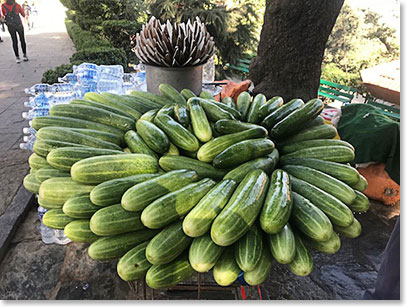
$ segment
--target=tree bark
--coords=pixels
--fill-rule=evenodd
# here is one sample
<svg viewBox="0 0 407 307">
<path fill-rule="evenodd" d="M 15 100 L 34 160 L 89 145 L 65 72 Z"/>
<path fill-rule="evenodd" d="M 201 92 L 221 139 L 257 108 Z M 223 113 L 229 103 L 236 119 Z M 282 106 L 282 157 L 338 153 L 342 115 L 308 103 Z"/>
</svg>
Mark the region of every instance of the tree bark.
<svg viewBox="0 0 407 307">
<path fill-rule="evenodd" d="M 251 64 L 249 76 L 255 86 L 254 93 L 264 93 L 269 98 L 277 95 L 283 97 L 286 102 L 293 98 L 301 98 L 305 101 L 317 97 L 318 88 L 320 83 L 321 67 L 326 43 L 343 4 L 344 0 L 267 0 L 263 27 L 258 48 L 257 56 Z"/>
</svg>

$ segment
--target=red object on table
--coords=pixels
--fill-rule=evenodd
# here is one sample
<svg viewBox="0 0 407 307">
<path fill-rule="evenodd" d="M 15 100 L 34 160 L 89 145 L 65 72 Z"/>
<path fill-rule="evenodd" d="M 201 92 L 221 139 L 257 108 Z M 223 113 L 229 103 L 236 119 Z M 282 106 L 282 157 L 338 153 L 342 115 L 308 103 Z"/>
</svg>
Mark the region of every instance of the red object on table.
<svg viewBox="0 0 407 307">
<path fill-rule="evenodd" d="M 222 89 L 221 93 L 215 96 L 215 100 L 220 101 L 225 97 L 232 97 L 236 103 L 237 98 L 239 95 L 241 93 L 248 90 L 248 89 L 252 83 L 252 81 L 250 80 L 245 80 L 241 82 L 237 83 L 236 83 L 232 81 L 225 80 L 221 80 L 223 81 L 216 81 L 213 83 L 226 83 L 226 85 L 222 85 Z"/>
</svg>

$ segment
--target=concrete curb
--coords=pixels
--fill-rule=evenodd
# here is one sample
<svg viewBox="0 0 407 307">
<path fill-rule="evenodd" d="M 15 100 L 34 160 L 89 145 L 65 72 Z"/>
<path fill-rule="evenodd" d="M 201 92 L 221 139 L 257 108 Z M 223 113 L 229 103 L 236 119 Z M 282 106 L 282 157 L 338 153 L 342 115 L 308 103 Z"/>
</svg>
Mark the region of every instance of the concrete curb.
<svg viewBox="0 0 407 307">
<path fill-rule="evenodd" d="M 21 185 L 11 203 L 8 207 L 5 212 L 0 218 L 0 264 L 8 251 L 8 246 L 12 239 L 16 231 L 24 219 L 28 211 L 34 202 L 34 195 L 26 190 L 23 185 Z"/>
</svg>

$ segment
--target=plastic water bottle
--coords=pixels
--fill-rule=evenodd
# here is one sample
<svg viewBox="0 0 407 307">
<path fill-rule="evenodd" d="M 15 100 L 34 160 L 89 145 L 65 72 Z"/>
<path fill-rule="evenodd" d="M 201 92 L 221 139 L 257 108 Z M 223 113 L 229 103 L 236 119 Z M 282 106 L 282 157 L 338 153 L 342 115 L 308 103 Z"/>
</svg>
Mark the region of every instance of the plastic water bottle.
<svg viewBox="0 0 407 307">
<path fill-rule="evenodd" d="M 52 94 L 64 92 L 72 92 L 74 89 L 72 84 L 68 83 L 55 83 L 50 86 Z"/>
<path fill-rule="evenodd" d="M 48 210 L 44 208 L 41 206 L 39 206 L 38 209 L 38 214 L 40 222 L 40 230 L 42 241 L 46 244 L 51 244 L 55 242 L 56 242 L 56 237 L 55 230 L 48 227 L 43 224 L 43 216 Z"/>
<path fill-rule="evenodd" d="M 98 71 L 101 76 L 101 77 L 108 76 L 113 76 L 117 77 L 122 78 L 122 77 L 124 73 L 123 67 L 120 65 L 101 65 L 98 67 Z"/>
<path fill-rule="evenodd" d="M 36 117 L 41 116 L 48 116 L 49 114 L 49 108 L 33 108 L 33 109 L 27 112 L 22 112 L 22 116 L 24 119 L 28 119 L 30 120 Z"/>
<path fill-rule="evenodd" d="M 138 85 L 136 82 L 136 74 L 126 73 L 124 74 L 123 75 L 123 93 L 128 94 L 132 91 L 135 90 L 139 90 Z"/>
<path fill-rule="evenodd" d="M 73 70 L 74 74 L 77 70 L 86 69 L 90 69 L 97 70 L 98 66 L 97 65 L 92 63 L 88 63 L 84 62 L 79 65 L 75 65 L 73 66 Z"/>
<path fill-rule="evenodd" d="M 40 84 L 36 84 L 29 88 L 26 88 L 25 91 L 26 94 L 37 95 L 35 94 L 50 92 L 50 86 L 51 85 L 42 83 Z"/>
<path fill-rule="evenodd" d="M 61 93 L 53 95 L 51 100 L 49 104 L 50 107 L 57 104 L 66 104 L 70 102 L 78 96 L 75 92 L 67 92 L 65 93 Z"/>
<path fill-rule="evenodd" d="M 75 74 L 73 73 L 67 73 L 66 75 L 61 78 L 58 78 L 58 82 L 67 83 L 71 83 L 69 84 L 75 85 L 77 83 L 77 79 Z"/>
<path fill-rule="evenodd" d="M 98 81 L 96 89 L 98 93 L 107 92 L 118 94 L 122 94 L 123 92 L 123 81 L 119 79 L 115 78 L 106 78 Z"/>
<path fill-rule="evenodd" d="M 89 86 L 97 83 L 98 79 L 98 74 L 97 70 L 91 69 L 82 69 L 77 72 L 76 76 L 79 84 L 83 86 Z"/>
<path fill-rule="evenodd" d="M 24 106 L 26 107 L 35 108 L 35 107 L 40 108 L 45 108 L 49 107 L 50 96 L 48 93 L 48 95 L 44 93 L 40 93 L 40 94 L 30 98 L 29 101 L 24 102 Z"/>
<path fill-rule="evenodd" d="M 54 230 L 55 234 L 55 243 L 59 244 L 60 245 L 65 245 L 71 242 L 71 240 L 65 236 L 64 231 L 65 230 L 60 229 L 56 229 Z"/>
<path fill-rule="evenodd" d="M 23 134 L 30 135 L 36 135 L 36 130 L 32 127 L 24 127 L 23 130 Z"/>
<path fill-rule="evenodd" d="M 27 135 L 23 137 L 23 141 L 26 143 L 33 143 L 35 142 L 36 136 L 35 134 L 29 134 L 31 135 Z"/>
<path fill-rule="evenodd" d="M 19 144 L 20 149 L 33 151 L 34 141 L 35 143 L 35 138 L 32 138 L 28 139 L 28 142 L 22 143 Z"/>
</svg>

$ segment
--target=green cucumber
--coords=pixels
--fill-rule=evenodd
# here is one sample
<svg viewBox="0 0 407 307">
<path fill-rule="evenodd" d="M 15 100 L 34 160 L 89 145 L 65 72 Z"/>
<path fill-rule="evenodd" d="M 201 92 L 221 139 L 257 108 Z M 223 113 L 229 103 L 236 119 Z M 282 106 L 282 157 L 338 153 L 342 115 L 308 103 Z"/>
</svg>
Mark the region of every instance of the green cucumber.
<svg viewBox="0 0 407 307">
<path fill-rule="evenodd" d="M 293 232 L 288 222 L 278 233 L 269 235 L 268 240 L 270 250 L 275 260 L 279 263 L 284 264 L 288 264 L 292 262 L 295 256 L 296 248 L 295 241 L 295 237 Z"/>
<path fill-rule="evenodd" d="M 150 155 L 151 156 L 157 158 L 157 156 L 155 152 L 151 149 L 148 146 L 138 134 L 138 133 L 132 130 L 128 130 L 124 136 L 124 139 L 128 147 L 132 153 L 137 153 Z"/>
<path fill-rule="evenodd" d="M 187 100 L 190 98 L 194 97 L 198 97 L 197 96 L 194 92 L 189 89 L 182 89 L 184 90 L 180 90 L 182 91 L 180 92 L 183 97 Z"/>
<path fill-rule="evenodd" d="M 47 156 L 53 149 L 67 147 L 77 147 L 86 148 L 86 146 L 78 144 L 68 142 L 49 140 L 43 140 L 37 139 L 34 143 L 33 149 L 34 153 L 35 153 L 40 156 L 46 158 Z"/>
<path fill-rule="evenodd" d="M 43 216 L 43 217 L 42 221 L 45 226 L 55 229 L 64 229 L 64 227 L 74 220 L 74 219 L 70 217 L 63 213 L 62 209 L 49 209 Z"/>
<path fill-rule="evenodd" d="M 314 266 L 312 256 L 310 252 L 304 244 L 299 235 L 295 234 L 295 241 L 296 249 L 295 256 L 292 262 L 288 265 L 291 272 L 298 276 L 305 276 L 309 275 L 312 271 Z"/>
<path fill-rule="evenodd" d="M 268 249 L 265 248 L 264 247 L 259 261 L 256 266 L 252 271 L 244 272 L 243 277 L 244 279 L 249 285 L 254 286 L 262 284 L 267 278 L 271 269 L 272 262 L 272 258 Z"/>
<path fill-rule="evenodd" d="M 235 258 L 236 262 L 241 270 L 245 272 L 249 272 L 254 270 L 259 262 L 262 256 L 263 250 L 263 235 L 261 230 L 255 223 L 246 233 L 243 237 L 238 240 L 235 246 Z"/>
<path fill-rule="evenodd" d="M 213 221 L 226 204 L 233 192 L 237 184 L 232 180 L 222 180 L 208 192 L 190 212 L 185 216 L 183 223 L 183 229 L 186 234 L 191 237 L 198 237 L 203 235 L 209 231 Z"/>
<path fill-rule="evenodd" d="M 54 168 L 50 166 L 48 167 L 44 167 L 36 171 L 35 175 L 36 179 L 40 182 L 42 182 L 50 178 L 57 177 L 70 177 L 70 173 L 59 169 Z"/>
<path fill-rule="evenodd" d="M 29 165 L 31 169 L 39 170 L 40 169 L 43 167 L 50 166 L 45 158 L 34 153 L 32 154 L 31 154 L 28 160 Z"/>
<path fill-rule="evenodd" d="M 261 210 L 269 182 L 267 175 L 262 170 L 254 170 L 247 174 L 243 180 L 238 186 L 227 204 L 213 222 L 211 229 L 211 237 L 214 242 L 221 246 L 229 246 L 241 238 L 249 229 L 254 223 Z"/>
<path fill-rule="evenodd" d="M 324 125 L 320 125 L 309 128 L 304 129 L 300 131 L 294 135 L 288 138 L 285 138 L 283 141 L 279 142 L 278 141 L 279 147 L 283 146 L 287 144 L 292 144 L 308 140 L 321 139 L 331 139 L 335 137 L 337 133 L 337 131 L 335 127 L 331 125 L 325 124 Z"/>
<path fill-rule="evenodd" d="M 34 194 L 38 194 L 41 182 L 39 182 L 36 178 L 35 174 L 27 174 L 24 178 L 23 182 L 23 186 L 24 186 L 26 190 Z"/>
<path fill-rule="evenodd" d="M 190 98 L 189 101 L 199 101 L 207 116 L 210 121 L 215 122 L 218 120 L 223 119 L 235 119 L 235 118 L 230 112 L 223 109 L 218 103 L 211 100 L 195 97 L 194 98 Z"/>
<path fill-rule="evenodd" d="M 117 272 L 120 278 L 125 281 L 133 281 L 138 280 L 144 277 L 149 269 L 153 264 L 149 263 L 145 255 L 146 248 L 149 240 L 138 245 L 130 250 L 125 254 L 121 257 L 117 264 Z"/>
<path fill-rule="evenodd" d="M 312 120 L 308 122 L 303 125 L 302 129 L 306 129 L 317 126 L 326 124 L 325 123 L 325 119 L 320 115 L 317 116 L 317 117 Z"/>
<path fill-rule="evenodd" d="M 223 110 L 231 114 L 234 118 L 239 119 L 241 118 L 241 114 L 240 113 L 236 108 L 227 106 L 227 105 L 221 102 L 219 102 L 213 99 L 209 100 L 214 104 L 219 107 Z"/>
<path fill-rule="evenodd" d="M 334 254 L 339 251 L 339 250 L 341 246 L 341 242 L 339 236 L 334 232 L 333 231 L 331 238 L 328 240 L 323 242 L 317 241 L 314 240 L 310 238 L 306 238 L 306 236 L 303 237 L 304 241 L 306 244 L 320 252 L 327 254 Z"/>
<path fill-rule="evenodd" d="M 141 211 L 152 202 L 165 194 L 176 191 L 197 180 L 197 175 L 194 171 L 180 170 L 176 170 L 164 174 L 136 184 L 128 189 L 122 196 L 121 201 L 123 208 L 129 211 Z"/>
<path fill-rule="evenodd" d="M 205 99 L 213 99 L 213 95 L 210 93 L 206 91 L 201 91 L 200 95 L 198 96 Z"/>
<path fill-rule="evenodd" d="M 160 84 L 158 88 L 161 95 L 165 97 L 175 104 L 186 105 L 186 99 L 172 86 L 168 84 Z"/>
<path fill-rule="evenodd" d="M 170 146 L 168 150 L 164 155 L 171 156 L 179 156 L 180 154 L 179 150 L 174 144 L 170 143 Z"/>
<path fill-rule="evenodd" d="M 128 106 L 136 110 L 142 114 L 149 111 L 149 110 L 162 108 L 161 107 L 167 103 L 158 103 L 154 101 L 149 98 L 133 95 L 120 95 L 109 93 L 101 93 L 102 96 L 110 97 L 110 98 L 118 100 L 119 102 Z"/>
<path fill-rule="evenodd" d="M 174 116 L 174 105 L 172 104 L 166 104 L 158 111 L 156 116 L 162 115 L 164 114 L 169 116 L 172 117 Z"/>
<path fill-rule="evenodd" d="M 237 279 L 241 271 L 241 270 L 236 262 L 233 248 L 228 248 L 223 251 L 221 256 L 215 265 L 213 269 L 213 276 L 217 284 L 221 286 L 228 286 L 234 283 Z"/>
<path fill-rule="evenodd" d="M 258 113 L 259 117 L 259 121 L 261 121 L 270 114 L 282 106 L 284 102 L 282 97 L 278 96 L 274 96 L 261 106 Z"/>
<path fill-rule="evenodd" d="M 228 96 L 229 97 L 225 97 L 222 99 L 222 103 L 223 103 L 230 108 L 236 109 L 236 106 L 233 98 Z"/>
<path fill-rule="evenodd" d="M 369 199 L 361 192 L 354 190 L 356 195 L 356 197 L 354 201 L 349 205 L 348 205 L 350 209 L 354 212 L 365 212 L 369 209 L 370 205 Z"/>
<path fill-rule="evenodd" d="M 309 148 L 327 146 L 325 147 L 336 146 L 343 146 L 348 147 L 353 151 L 354 151 L 354 147 L 349 143 L 341 140 L 333 139 L 316 139 L 314 140 L 308 140 L 300 142 L 288 144 L 281 147 L 280 149 L 280 153 L 284 155 L 284 154 L 288 154 L 299 150 Z"/>
<path fill-rule="evenodd" d="M 334 231 L 345 237 L 350 238 L 354 238 L 358 237 L 361 233 L 362 232 L 362 228 L 360 223 L 355 217 L 354 220 L 352 224 L 350 226 L 346 227 L 334 226 Z"/>
<path fill-rule="evenodd" d="M 188 106 L 190 110 L 191 120 L 194 133 L 197 138 L 202 142 L 207 142 L 212 139 L 212 130 L 206 115 L 199 101 L 195 100 L 188 100 Z"/>
<path fill-rule="evenodd" d="M 217 245 L 213 242 L 209 234 L 206 234 L 201 236 L 194 239 L 190 247 L 189 252 L 189 261 L 192 267 L 195 271 L 203 273 L 207 272 L 213 268 L 222 254 L 224 248 Z"/>
<path fill-rule="evenodd" d="M 140 118 L 141 120 L 145 120 L 150 122 L 153 123 L 155 117 L 159 111 L 159 109 L 154 109 L 152 110 L 151 110 L 143 114 Z"/>
<path fill-rule="evenodd" d="M 241 119 L 242 121 L 246 121 L 247 119 L 248 112 L 250 108 L 252 101 L 251 102 L 251 97 L 249 93 L 245 91 L 245 92 L 240 93 L 237 99 L 236 106 L 237 104 L 237 109 L 241 114 Z"/>
<path fill-rule="evenodd" d="M 354 160 L 355 154 L 353 150 L 346 146 L 340 146 L 334 145 L 336 146 L 324 146 L 309 148 L 302 149 L 289 154 L 283 155 L 281 156 L 281 160 L 284 161 L 291 158 L 312 158 L 327 161 L 342 163 L 346 163 Z"/>
<path fill-rule="evenodd" d="M 100 131 L 91 129 L 77 128 L 64 128 L 65 130 L 72 131 L 79 133 L 99 139 L 99 140 L 115 144 L 119 146 L 122 145 L 123 137 L 117 135 L 109 132 Z"/>
<path fill-rule="evenodd" d="M 368 183 L 365 177 L 363 177 L 360 173 L 359 175 L 358 182 L 357 182 L 354 184 L 349 185 L 356 191 L 362 192 L 365 191 L 368 185 Z"/>
<path fill-rule="evenodd" d="M 179 105 L 178 104 L 174 106 L 175 116 L 176 119 L 183 127 L 188 128 L 188 127 L 190 124 L 191 123 L 190 114 L 188 110 L 185 106 Z"/>
<path fill-rule="evenodd" d="M 136 128 L 137 132 L 146 144 L 154 151 L 162 154 L 168 151 L 170 145 L 170 141 L 165 133 L 153 123 L 146 120 L 141 119 L 137 121 Z"/>
<path fill-rule="evenodd" d="M 234 133 L 244 131 L 253 128 L 261 128 L 265 130 L 266 135 L 268 134 L 267 130 L 261 126 L 249 123 L 242 122 L 237 120 L 221 119 L 223 120 L 218 120 L 215 124 L 215 129 L 218 133 L 222 135 Z"/>
<path fill-rule="evenodd" d="M 152 102 L 157 104 L 164 105 L 168 103 L 169 102 L 167 98 L 158 94 L 156 94 L 144 91 L 131 91 L 130 94 L 131 96 L 135 96 L 136 97 L 141 98 L 144 100 L 148 100 Z"/>
<path fill-rule="evenodd" d="M 261 125 L 267 128 L 268 129 L 270 129 L 276 124 L 292 113 L 300 108 L 304 105 L 304 103 L 302 99 L 292 99 L 287 103 L 283 105 L 265 117 L 261 123 Z"/>
<path fill-rule="evenodd" d="M 66 201 L 63 205 L 62 209 L 65 214 L 73 218 L 80 219 L 89 219 L 94 213 L 101 208 L 92 203 L 89 196 L 89 193 L 85 193 L 83 194 L 75 195 L 66 200 Z"/>
<path fill-rule="evenodd" d="M 139 117 L 134 117 L 130 115 L 130 114 L 119 109 L 115 107 L 112 107 L 108 105 L 92 100 L 88 99 L 87 100 L 79 99 L 75 99 L 70 102 L 70 104 L 75 105 L 80 105 L 89 106 L 97 108 L 108 111 L 121 116 L 126 117 L 130 119 L 138 119 L 141 115 L 142 114 L 136 111 L 136 110 L 130 108 L 125 105 L 122 105 L 132 110 L 134 110 L 134 112 L 137 112 L 138 116 Z M 90 93 L 90 92 L 86 94 L 98 94 L 96 93 Z"/>
<path fill-rule="evenodd" d="M 292 208 L 291 184 L 290 179 L 287 173 L 280 169 L 276 169 L 272 174 L 270 180 L 270 185 L 267 194 L 260 216 L 260 225 L 264 232 L 271 234 L 275 234 L 279 232 L 289 220 Z"/>
<path fill-rule="evenodd" d="M 252 123 L 256 124 L 256 123 L 260 122 L 260 116 L 259 111 L 261 106 L 265 105 L 267 100 L 265 95 L 261 94 L 257 94 L 253 99 L 249 111 L 248 111 L 246 120 L 248 123 Z"/>
<path fill-rule="evenodd" d="M 64 229 L 64 233 L 67 238 L 75 242 L 82 243 L 91 243 L 95 241 L 100 237 L 96 235 L 90 230 L 89 221 L 90 220 L 83 219 L 80 220 L 75 220 L 67 224 Z"/>
</svg>

